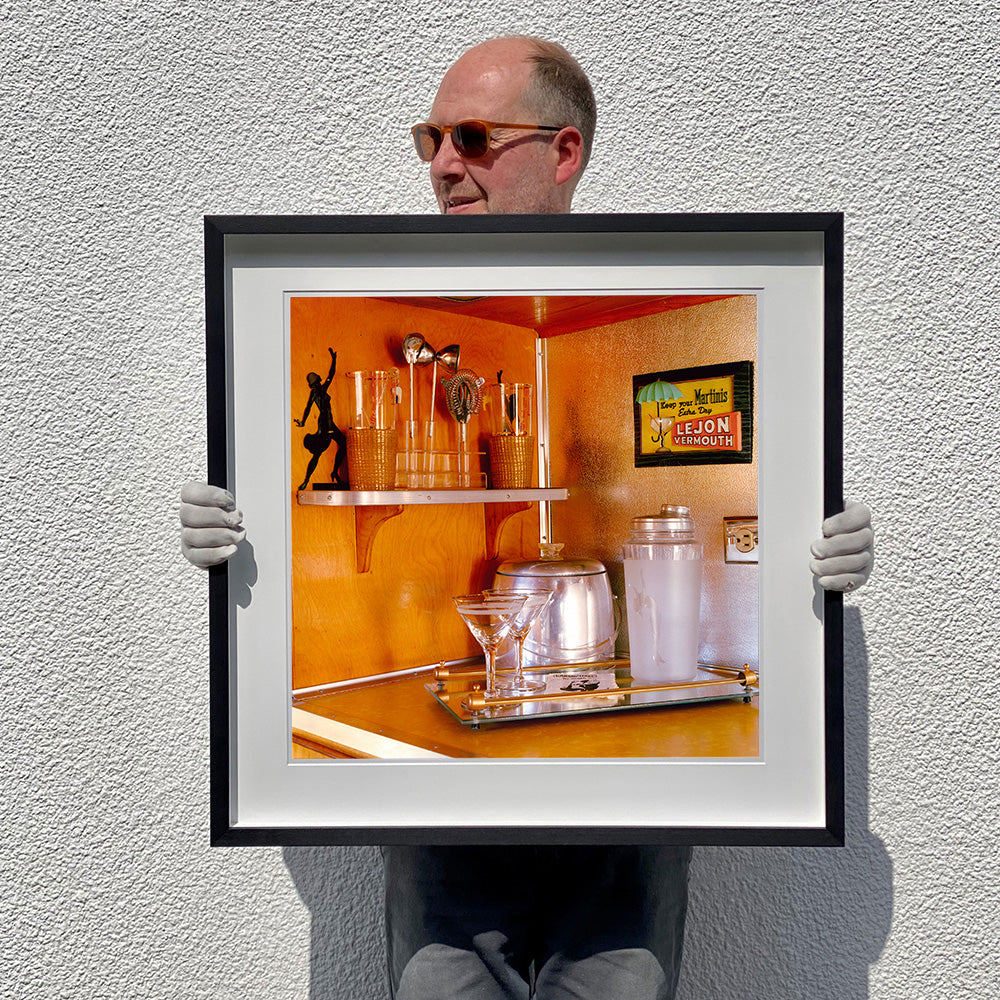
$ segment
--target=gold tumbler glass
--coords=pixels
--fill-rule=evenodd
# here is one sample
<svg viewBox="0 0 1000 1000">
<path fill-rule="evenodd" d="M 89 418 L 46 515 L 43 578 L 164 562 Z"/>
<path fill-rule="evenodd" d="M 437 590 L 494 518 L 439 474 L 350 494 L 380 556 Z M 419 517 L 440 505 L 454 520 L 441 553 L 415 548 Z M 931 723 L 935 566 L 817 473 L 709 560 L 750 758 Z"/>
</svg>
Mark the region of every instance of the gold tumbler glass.
<svg viewBox="0 0 1000 1000">
<path fill-rule="evenodd" d="M 384 371 L 373 370 L 349 372 L 346 377 L 352 382 L 353 413 L 346 434 L 350 489 L 358 491 L 378 491 L 395 489 L 397 453 L 396 408 L 399 396 L 398 370 L 394 368 Z"/>
<path fill-rule="evenodd" d="M 536 439 L 533 433 L 534 387 L 529 383 L 498 383 L 484 387 L 485 406 L 490 434 L 488 440 L 491 486 L 496 489 L 525 489 L 531 487 L 536 453 Z"/>
<path fill-rule="evenodd" d="M 488 439 L 491 486 L 497 489 L 523 489 L 530 488 L 532 484 L 532 473 L 535 457 L 535 437 L 531 435 L 495 434 Z"/>
<path fill-rule="evenodd" d="M 346 431 L 349 479 L 351 490 L 389 490 L 395 487 L 396 471 L 397 434 L 396 429 L 373 428 L 354 428 Z"/>
</svg>

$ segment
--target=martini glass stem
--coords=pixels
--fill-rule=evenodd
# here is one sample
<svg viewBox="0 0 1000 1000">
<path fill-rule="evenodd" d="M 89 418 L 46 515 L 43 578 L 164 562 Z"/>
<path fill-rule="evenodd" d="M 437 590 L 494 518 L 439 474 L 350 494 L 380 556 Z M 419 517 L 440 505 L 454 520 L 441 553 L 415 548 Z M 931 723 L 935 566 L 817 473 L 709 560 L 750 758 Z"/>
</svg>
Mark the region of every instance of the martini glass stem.
<svg viewBox="0 0 1000 1000">
<path fill-rule="evenodd" d="M 527 630 L 517 637 L 515 684 L 518 688 L 523 688 L 525 684 L 523 669 L 523 653 L 524 645 L 527 635 Z"/>
<path fill-rule="evenodd" d="M 483 648 L 486 654 L 486 686 L 485 693 L 486 697 L 496 696 L 496 652 L 497 648 L 494 644 Z"/>
</svg>

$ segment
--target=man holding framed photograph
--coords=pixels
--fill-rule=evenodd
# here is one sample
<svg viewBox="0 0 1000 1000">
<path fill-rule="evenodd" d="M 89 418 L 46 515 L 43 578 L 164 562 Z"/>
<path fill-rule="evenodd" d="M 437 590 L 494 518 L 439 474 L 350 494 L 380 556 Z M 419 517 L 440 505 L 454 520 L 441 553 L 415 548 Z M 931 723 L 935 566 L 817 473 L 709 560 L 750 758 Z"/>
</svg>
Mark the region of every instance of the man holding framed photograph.
<svg viewBox="0 0 1000 1000">
<path fill-rule="evenodd" d="M 679 974 L 687 898 L 689 848 L 638 845 L 586 847 L 504 845 L 468 847 L 385 847 L 386 921 L 392 996 L 400 1000 L 445 1000 L 458 997 L 604 1000 L 614 997 L 663 1000 L 673 996 Z M 531 37 L 493 39 L 464 53 L 444 76 L 427 120 L 411 129 L 418 157 L 429 164 L 433 193 L 443 214 L 569 213 L 575 189 L 590 156 L 597 110 L 590 84 L 576 60 L 560 46 Z M 231 493 L 205 484 L 187 484 L 181 492 L 182 552 L 193 565 L 207 567 L 228 560 L 246 533 Z M 872 564 L 870 515 L 863 505 L 854 504 L 822 525 L 823 538 L 813 544 L 811 568 L 823 588 L 853 590 L 865 583 Z"/>
</svg>

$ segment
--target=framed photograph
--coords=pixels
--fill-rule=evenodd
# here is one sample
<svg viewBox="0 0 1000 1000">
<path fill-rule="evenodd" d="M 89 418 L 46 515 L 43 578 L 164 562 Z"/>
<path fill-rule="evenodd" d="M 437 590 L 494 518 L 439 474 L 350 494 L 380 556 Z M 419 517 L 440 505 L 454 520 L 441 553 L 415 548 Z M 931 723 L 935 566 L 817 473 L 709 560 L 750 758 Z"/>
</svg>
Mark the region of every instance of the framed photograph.
<svg viewBox="0 0 1000 1000">
<path fill-rule="evenodd" d="M 837 845 L 843 842 L 841 597 L 816 588 L 807 563 L 822 518 L 841 509 L 842 215 L 836 214 L 444 217 L 205 217 L 209 481 L 234 491 L 248 533 L 232 560 L 210 572 L 212 840 L 217 844 L 464 843 L 692 843 Z"/>
</svg>

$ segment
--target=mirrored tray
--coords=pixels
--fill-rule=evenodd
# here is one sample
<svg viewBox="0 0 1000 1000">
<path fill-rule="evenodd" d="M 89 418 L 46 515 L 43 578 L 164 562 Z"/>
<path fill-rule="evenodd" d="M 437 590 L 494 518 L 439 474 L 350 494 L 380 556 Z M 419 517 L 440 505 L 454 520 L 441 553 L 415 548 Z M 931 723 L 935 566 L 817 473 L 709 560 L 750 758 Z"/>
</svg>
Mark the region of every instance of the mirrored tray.
<svg viewBox="0 0 1000 1000">
<path fill-rule="evenodd" d="M 508 696 L 487 700 L 484 695 L 485 671 L 483 666 L 458 669 L 441 665 L 435 672 L 436 681 L 425 685 L 425 689 L 459 722 L 477 729 L 481 724 L 558 718 L 564 716 L 642 708 L 663 707 L 734 698 L 749 702 L 758 692 L 758 675 L 745 664 L 741 668 L 699 663 L 697 680 L 680 684 L 656 685 L 633 679 L 627 658 L 597 663 L 571 664 L 526 672 L 527 676 L 546 681 L 545 689 L 527 696 Z"/>
</svg>

